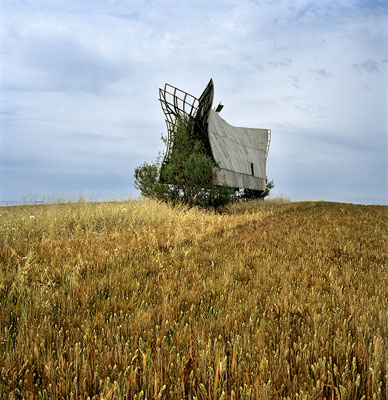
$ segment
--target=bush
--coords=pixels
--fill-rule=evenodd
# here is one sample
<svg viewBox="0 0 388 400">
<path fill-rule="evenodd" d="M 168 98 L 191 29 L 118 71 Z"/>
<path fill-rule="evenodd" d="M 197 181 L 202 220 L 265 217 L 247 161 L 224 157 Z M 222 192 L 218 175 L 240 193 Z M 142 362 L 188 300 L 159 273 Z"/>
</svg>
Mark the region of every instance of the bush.
<svg viewBox="0 0 388 400">
<path fill-rule="evenodd" d="M 219 167 L 207 150 L 204 144 L 200 139 L 196 139 L 194 133 L 194 120 L 187 118 L 179 118 L 175 127 L 173 145 L 168 160 L 161 161 L 161 156 L 152 164 L 144 163 L 135 169 L 135 186 L 141 193 L 145 197 L 172 203 L 182 203 L 190 206 L 211 207 L 217 209 L 232 202 L 234 195 L 234 189 L 215 185 Z"/>
<path fill-rule="evenodd" d="M 268 181 L 268 179 L 266 176 L 266 188 L 263 190 L 241 189 L 237 191 L 236 198 L 240 199 L 249 200 L 256 199 L 260 199 L 262 200 L 270 194 L 271 189 L 275 188 L 274 187 L 274 182 L 272 181 Z"/>
</svg>

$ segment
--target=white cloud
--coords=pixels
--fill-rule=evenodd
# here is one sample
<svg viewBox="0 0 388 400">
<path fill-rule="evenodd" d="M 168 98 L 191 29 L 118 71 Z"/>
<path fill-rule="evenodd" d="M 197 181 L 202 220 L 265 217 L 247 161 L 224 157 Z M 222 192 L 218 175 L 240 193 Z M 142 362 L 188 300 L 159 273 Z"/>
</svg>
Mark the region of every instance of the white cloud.
<svg viewBox="0 0 388 400">
<path fill-rule="evenodd" d="M 387 76 L 386 47 L 388 42 L 387 9 L 382 3 L 309 1 L 256 2 L 252 1 L 181 2 L 175 1 L 75 1 L 3 2 L 3 23 L 0 29 L 0 84 L 3 92 L 0 101 L 3 154 L 7 154 L 8 166 L 3 162 L 2 178 L 6 179 L 5 169 L 12 165 L 20 174 L 18 188 L 10 184 L 3 198 L 19 196 L 23 191 L 23 172 L 27 168 L 22 160 L 41 166 L 27 180 L 35 180 L 42 191 L 54 192 L 60 183 L 48 179 L 44 185 L 41 177 L 45 168 L 76 180 L 76 171 L 86 188 L 88 174 L 101 177 L 100 186 L 104 187 L 108 173 L 110 186 L 117 175 L 117 191 L 126 193 L 129 183 L 123 188 L 120 170 L 130 178 L 134 167 L 144 160 L 151 161 L 163 146 L 159 139 L 165 129 L 162 112 L 157 100 L 157 88 L 168 82 L 199 96 L 211 76 L 215 83 L 215 102 L 221 100 L 225 106 L 221 114 L 230 124 L 272 128 L 273 136 L 268 168 L 269 178 L 275 180 L 275 193 L 302 193 L 307 197 L 328 198 L 325 184 L 329 171 L 336 171 L 347 184 L 338 186 L 333 199 L 350 201 L 358 196 L 359 181 L 366 182 L 373 172 L 382 189 L 375 197 L 387 196 L 386 160 L 381 149 L 386 149 L 387 121 L 385 117 Z M 342 165 L 357 165 L 361 159 L 364 167 L 355 173 L 355 168 L 343 169 Z M 312 140 L 293 140 L 299 134 Z M 360 148 L 368 148 L 360 157 Z M 98 181 L 90 187 L 98 188 Z"/>
<path fill-rule="evenodd" d="M 353 64 L 353 66 L 357 72 L 361 73 L 366 72 L 370 72 L 368 73 L 374 72 L 378 72 L 379 70 L 377 61 L 376 61 L 372 59 L 369 59 L 357 64 Z"/>
<path fill-rule="evenodd" d="M 332 76 L 332 74 L 324 68 L 321 68 L 317 69 L 310 69 L 310 72 L 314 75 L 316 79 L 319 79 L 328 78 Z"/>
</svg>

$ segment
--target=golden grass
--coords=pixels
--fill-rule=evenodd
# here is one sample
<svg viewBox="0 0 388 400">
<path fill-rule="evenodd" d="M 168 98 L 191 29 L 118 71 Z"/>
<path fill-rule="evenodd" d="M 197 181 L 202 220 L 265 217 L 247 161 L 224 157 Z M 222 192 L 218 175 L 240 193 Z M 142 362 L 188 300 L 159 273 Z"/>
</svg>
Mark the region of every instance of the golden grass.
<svg viewBox="0 0 388 400">
<path fill-rule="evenodd" d="M 53 399 L 63 398 L 126 399 L 384 399 L 387 395 L 388 279 L 388 207 L 326 203 L 274 201 L 239 203 L 222 214 L 175 208 L 149 201 L 129 201 L 117 203 L 82 203 L 0 208 L 0 398 Z"/>
</svg>

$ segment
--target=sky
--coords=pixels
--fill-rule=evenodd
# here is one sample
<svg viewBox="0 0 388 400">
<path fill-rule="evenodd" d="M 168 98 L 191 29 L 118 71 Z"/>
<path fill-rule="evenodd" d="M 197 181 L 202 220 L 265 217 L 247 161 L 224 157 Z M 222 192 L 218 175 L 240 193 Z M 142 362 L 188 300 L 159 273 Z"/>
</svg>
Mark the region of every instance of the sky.
<svg viewBox="0 0 388 400">
<path fill-rule="evenodd" d="M 145 161 L 151 163 L 164 148 L 161 135 L 166 133 L 163 113 L 158 100 L 158 89 L 167 82 L 198 97 L 212 77 L 215 85 L 214 106 L 220 101 L 225 105 L 220 114 L 230 125 L 272 129 L 272 138 L 267 164 L 267 176 L 276 183 L 271 196 L 300 200 L 322 200 L 368 204 L 388 204 L 388 2 L 384 0 L 289 1 L 259 0 L 195 1 L 103 0 L 2 0 L 0 6 L 0 202 L 17 201 L 74 199 L 105 200 L 137 198 L 133 177 L 134 169 Z"/>
</svg>

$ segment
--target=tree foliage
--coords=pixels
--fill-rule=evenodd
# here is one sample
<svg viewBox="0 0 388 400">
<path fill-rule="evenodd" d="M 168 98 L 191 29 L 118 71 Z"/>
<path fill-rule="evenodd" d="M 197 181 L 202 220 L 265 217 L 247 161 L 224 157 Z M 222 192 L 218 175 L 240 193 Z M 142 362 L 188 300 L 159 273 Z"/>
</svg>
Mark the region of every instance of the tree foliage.
<svg viewBox="0 0 388 400">
<path fill-rule="evenodd" d="M 230 188 L 217 186 L 216 181 L 219 166 L 213 159 L 200 139 L 196 138 L 193 119 L 179 118 L 175 127 L 173 145 L 168 160 L 162 161 L 162 155 L 152 164 L 144 163 L 135 169 L 135 186 L 144 197 L 151 198 L 173 203 L 183 203 L 189 206 L 195 206 L 219 208 L 233 201 L 234 189 Z"/>
<path fill-rule="evenodd" d="M 253 199 L 260 199 L 262 200 L 270 194 L 271 189 L 273 189 L 275 185 L 273 181 L 268 181 L 268 179 L 266 176 L 266 189 L 262 190 L 242 189 L 237 192 L 236 197 L 240 199 L 250 200 Z"/>
</svg>

